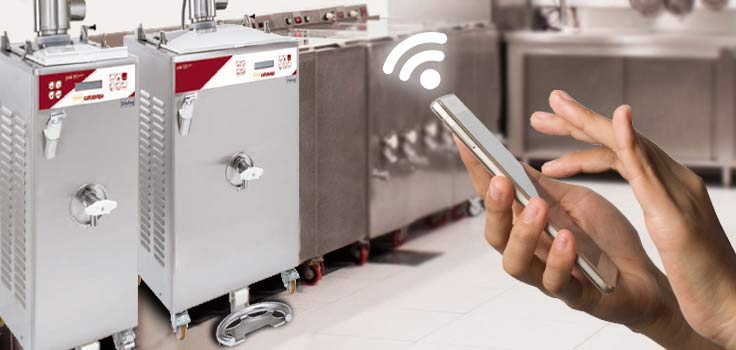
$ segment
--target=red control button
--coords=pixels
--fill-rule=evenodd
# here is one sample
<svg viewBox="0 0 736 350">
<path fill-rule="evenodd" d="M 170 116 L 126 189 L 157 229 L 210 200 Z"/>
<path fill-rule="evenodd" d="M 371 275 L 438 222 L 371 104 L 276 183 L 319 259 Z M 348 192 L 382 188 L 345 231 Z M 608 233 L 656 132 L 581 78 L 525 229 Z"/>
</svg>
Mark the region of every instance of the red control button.
<svg viewBox="0 0 736 350">
<path fill-rule="evenodd" d="M 302 22 L 302 17 L 296 17 L 295 19 L 295 23 L 297 24 L 301 24 Z"/>
<path fill-rule="evenodd" d="M 338 12 L 337 15 L 337 17 L 341 19 L 345 17 L 345 13 L 341 11 L 342 12 Z"/>
</svg>

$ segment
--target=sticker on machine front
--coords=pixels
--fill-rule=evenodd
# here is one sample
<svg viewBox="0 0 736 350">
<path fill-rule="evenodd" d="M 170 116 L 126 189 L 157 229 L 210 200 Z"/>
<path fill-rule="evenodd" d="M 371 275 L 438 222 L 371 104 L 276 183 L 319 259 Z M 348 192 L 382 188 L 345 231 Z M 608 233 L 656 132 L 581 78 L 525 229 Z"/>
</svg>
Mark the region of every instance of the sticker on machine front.
<svg viewBox="0 0 736 350">
<path fill-rule="evenodd" d="M 176 89 L 177 94 L 235 85 L 270 79 L 297 76 L 298 62 L 298 52 L 297 48 L 284 49 L 238 55 L 226 56 L 201 60 L 177 63 L 175 67 Z"/>
<path fill-rule="evenodd" d="M 136 89 L 136 65 L 125 65 L 112 67 L 45 75 L 39 77 L 39 110 L 45 110 L 117 100 L 134 98 Z"/>
</svg>

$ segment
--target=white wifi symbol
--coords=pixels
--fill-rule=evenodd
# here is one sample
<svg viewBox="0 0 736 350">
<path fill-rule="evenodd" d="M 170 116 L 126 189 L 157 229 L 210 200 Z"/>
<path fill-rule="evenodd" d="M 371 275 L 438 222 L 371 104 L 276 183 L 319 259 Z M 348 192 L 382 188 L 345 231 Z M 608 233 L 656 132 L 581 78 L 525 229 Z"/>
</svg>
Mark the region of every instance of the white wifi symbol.
<svg viewBox="0 0 736 350">
<path fill-rule="evenodd" d="M 437 32 L 426 32 L 411 36 L 397 45 L 389 55 L 385 62 L 383 69 L 384 73 L 388 75 L 393 74 L 400 59 L 410 50 L 420 45 L 427 44 L 438 44 L 442 45 L 446 44 L 448 39 L 446 34 Z M 402 81 L 408 81 L 416 68 L 425 63 L 430 62 L 442 62 L 445 58 L 444 52 L 437 50 L 428 50 L 419 53 L 413 56 L 405 63 L 400 72 L 399 77 Z M 433 69 L 427 69 L 420 76 L 420 82 L 423 87 L 428 90 L 432 90 L 438 87 L 441 83 L 442 78 L 439 72 Z"/>
</svg>

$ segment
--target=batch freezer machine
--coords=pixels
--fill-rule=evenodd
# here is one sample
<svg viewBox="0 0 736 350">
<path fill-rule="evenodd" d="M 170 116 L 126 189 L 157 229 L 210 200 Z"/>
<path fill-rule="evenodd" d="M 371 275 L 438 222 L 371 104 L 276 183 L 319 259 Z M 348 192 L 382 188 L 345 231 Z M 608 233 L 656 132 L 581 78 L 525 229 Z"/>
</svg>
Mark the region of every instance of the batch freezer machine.
<svg viewBox="0 0 736 350">
<path fill-rule="evenodd" d="M 298 44 L 296 40 L 264 32 L 240 25 L 216 25 L 214 1 L 193 1 L 189 3 L 192 23 L 189 30 L 148 34 L 140 27 L 135 35 L 125 38 L 126 47 L 140 59 L 141 81 L 140 139 L 141 187 L 140 275 L 171 314 L 173 330 L 182 339 L 191 320 L 186 310 L 229 293 L 233 311 L 240 311 L 248 302 L 248 285 L 280 273 L 285 286 L 293 293 L 299 275 L 294 268 L 299 264 L 299 107 Z"/>
<path fill-rule="evenodd" d="M 35 1 L 37 39 L 13 45 L 6 34 L 0 41 L 0 195 L 0 314 L 25 350 L 93 348 L 98 340 L 112 335 L 117 349 L 132 349 L 136 345 L 133 329 L 137 324 L 137 227 L 138 223 L 137 168 L 137 60 L 123 48 L 107 48 L 87 42 L 85 29 L 79 39 L 72 39 L 68 33 L 70 20 L 84 19 L 85 3 L 76 1 Z"/>
</svg>

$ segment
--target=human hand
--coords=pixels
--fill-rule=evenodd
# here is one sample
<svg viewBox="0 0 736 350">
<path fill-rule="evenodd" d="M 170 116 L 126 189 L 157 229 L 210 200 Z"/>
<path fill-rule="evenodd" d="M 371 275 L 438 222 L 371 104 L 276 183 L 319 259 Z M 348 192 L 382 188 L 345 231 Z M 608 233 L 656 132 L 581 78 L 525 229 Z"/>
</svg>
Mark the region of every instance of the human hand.
<svg viewBox="0 0 736 350">
<path fill-rule="evenodd" d="M 596 193 L 586 188 L 562 183 L 546 177 L 530 168 L 526 169 L 537 187 L 547 192 L 552 203 L 548 203 L 540 198 L 533 198 L 525 209 L 515 202 L 513 184 L 503 176 L 492 177 L 485 168 L 463 144 L 456 139 L 460 153 L 470 173 L 477 191 L 485 199 L 487 219 L 485 229 L 486 241 L 503 255 L 503 267 L 506 272 L 523 282 L 536 287 L 550 296 L 561 299 L 571 308 L 586 312 L 601 319 L 625 325 L 635 331 L 646 335 L 669 349 L 710 349 L 716 347 L 690 329 L 682 316 L 667 280 L 645 253 L 637 232 L 624 216 L 609 202 Z M 614 262 L 619 270 L 618 284 L 614 292 L 608 295 L 601 294 L 575 265 L 575 239 L 570 231 L 561 230 L 553 243 L 544 233 L 549 207 L 557 207 L 567 212 L 574 222 L 590 236 Z"/>
<path fill-rule="evenodd" d="M 597 173 L 614 169 L 629 182 L 643 211 L 647 228 L 662 258 L 669 281 L 686 320 L 699 334 L 727 348 L 736 348 L 736 256 L 716 215 L 702 179 L 687 168 L 676 162 L 656 145 L 634 129 L 630 106 L 621 106 L 615 111 L 613 119 L 603 117 L 581 105 L 564 92 L 554 91 L 550 97 L 550 105 L 555 113 L 536 112 L 531 119 L 533 128 L 550 135 L 569 136 L 584 142 L 597 145 L 587 150 L 572 153 L 546 164 L 542 169 L 544 176 L 560 178 L 582 173 Z"/>
</svg>

